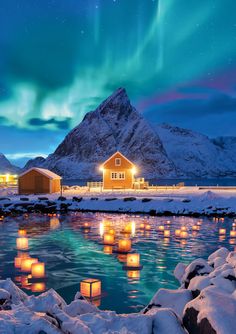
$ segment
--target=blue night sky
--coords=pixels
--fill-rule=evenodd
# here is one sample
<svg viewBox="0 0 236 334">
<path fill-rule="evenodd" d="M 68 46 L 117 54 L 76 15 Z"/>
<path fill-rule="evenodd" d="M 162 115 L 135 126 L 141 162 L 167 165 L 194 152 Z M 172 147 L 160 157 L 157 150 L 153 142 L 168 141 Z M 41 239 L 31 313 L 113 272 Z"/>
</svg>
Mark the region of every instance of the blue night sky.
<svg viewBox="0 0 236 334">
<path fill-rule="evenodd" d="M 144 116 L 152 122 L 159 123 L 165 122 L 201 132 L 211 136 L 236 135 L 236 0 L 34 0 L 1 0 L 0 5 L 0 134 L 1 142 L 0 149 L 12 162 L 21 164 L 28 158 L 51 153 L 69 131 L 80 122 L 85 113 L 96 108 L 99 103 L 121 85 L 126 88 L 132 102 Z"/>
</svg>

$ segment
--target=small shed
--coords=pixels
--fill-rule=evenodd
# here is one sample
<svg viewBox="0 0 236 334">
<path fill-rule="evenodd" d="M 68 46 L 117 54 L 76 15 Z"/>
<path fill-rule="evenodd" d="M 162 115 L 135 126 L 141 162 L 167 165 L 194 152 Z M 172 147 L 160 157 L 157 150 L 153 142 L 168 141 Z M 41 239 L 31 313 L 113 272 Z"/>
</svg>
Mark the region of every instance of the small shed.
<svg viewBox="0 0 236 334">
<path fill-rule="evenodd" d="M 47 194 L 52 193 L 59 192 L 61 188 L 61 177 L 58 175 L 47 169 L 46 169 L 34 167 L 26 171 L 20 175 L 19 174 L 18 185 L 18 190 L 19 194 Z"/>
<path fill-rule="evenodd" d="M 136 171 L 135 165 L 127 158 L 121 153 L 118 151 L 115 153 L 101 165 L 101 169 L 103 173 L 103 189 L 132 189 L 134 182 L 134 175 Z"/>
</svg>

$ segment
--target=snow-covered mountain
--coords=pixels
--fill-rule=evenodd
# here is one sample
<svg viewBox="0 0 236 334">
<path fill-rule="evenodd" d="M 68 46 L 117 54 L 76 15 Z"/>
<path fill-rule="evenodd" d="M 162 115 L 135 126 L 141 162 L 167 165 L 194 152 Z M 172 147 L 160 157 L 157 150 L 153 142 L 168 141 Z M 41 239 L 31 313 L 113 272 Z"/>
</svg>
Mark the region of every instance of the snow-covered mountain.
<svg viewBox="0 0 236 334">
<path fill-rule="evenodd" d="M 101 163 L 116 151 L 119 150 L 131 160 L 137 164 L 142 175 L 150 177 L 155 177 L 176 176 L 176 169 L 173 163 L 168 157 L 163 146 L 161 141 L 156 132 L 151 126 L 131 104 L 126 92 L 124 88 L 119 88 L 95 110 L 87 113 L 81 123 L 70 132 L 54 152 L 43 162 L 41 166 L 52 170 L 66 178 L 97 178 L 100 174 L 98 168 L 99 163 Z"/>
<path fill-rule="evenodd" d="M 116 151 L 119 150 L 137 165 L 141 175 L 147 178 L 157 178 L 186 177 L 190 178 L 201 177 L 236 177 L 236 137 L 223 137 L 211 139 L 206 136 L 196 132 L 165 124 L 155 126 L 150 124 L 142 116 L 131 104 L 125 89 L 119 88 L 95 110 L 87 113 L 81 123 L 71 131 L 53 153 L 46 158 L 38 157 L 28 162 L 24 170 L 34 166 L 47 168 L 61 175 L 66 179 L 98 179 L 100 174 L 98 168 L 100 164 Z"/>
<path fill-rule="evenodd" d="M 212 139 L 199 133 L 166 124 L 161 125 L 157 125 L 156 130 L 168 155 L 172 160 L 180 173 L 187 177 L 236 177 L 236 137 L 223 137 Z"/>
<path fill-rule="evenodd" d="M 20 168 L 11 164 L 9 160 L 6 158 L 4 154 L 0 153 L 0 174 L 5 174 L 7 173 L 16 174 L 20 172 Z"/>
</svg>

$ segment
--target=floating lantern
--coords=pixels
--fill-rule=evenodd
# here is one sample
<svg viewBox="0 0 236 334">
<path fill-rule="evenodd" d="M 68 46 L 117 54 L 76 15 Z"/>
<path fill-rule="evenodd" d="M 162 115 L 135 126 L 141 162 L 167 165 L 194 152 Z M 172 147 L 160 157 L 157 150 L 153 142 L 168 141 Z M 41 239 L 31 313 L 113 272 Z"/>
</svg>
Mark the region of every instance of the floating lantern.
<svg viewBox="0 0 236 334">
<path fill-rule="evenodd" d="M 233 222 L 232 225 L 232 227 L 236 227 L 236 222 Z"/>
<path fill-rule="evenodd" d="M 145 224 L 143 223 L 140 224 L 140 229 L 143 229 L 141 230 L 145 229 Z"/>
<path fill-rule="evenodd" d="M 25 229 L 19 229 L 18 231 L 18 235 L 21 236 L 21 237 L 26 236 L 27 233 Z"/>
<path fill-rule="evenodd" d="M 44 278 L 45 276 L 45 264 L 42 262 L 35 262 L 37 263 L 32 263 L 31 268 L 31 272 L 32 278 Z"/>
<path fill-rule="evenodd" d="M 16 238 L 16 248 L 19 250 L 28 250 L 29 246 L 28 248 L 28 238 L 22 237 L 18 238 Z"/>
<path fill-rule="evenodd" d="M 86 229 L 90 229 L 91 228 L 91 224 L 88 222 L 84 222 L 82 228 Z"/>
<path fill-rule="evenodd" d="M 122 239 L 118 241 L 118 252 L 129 252 L 131 249 L 131 240 L 129 239 Z"/>
<path fill-rule="evenodd" d="M 31 282 L 30 284 L 29 282 L 27 274 L 26 276 L 21 276 L 21 284 L 22 288 L 29 289 L 27 290 L 31 289 L 29 287 L 31 286 Z"/>
<path fill-rule="evenodd" d="M 114 235 L 107 233 L 105 233 L 103 237 L 103 243 L 107 245 L 113 245 L 114 243 Z"/>
<path fill-rule="evenodd" d="M 200 221 L 198 221 L 196 225 L 199 226 L 201 226 L 202 222 Z"/>
<path fill-rule="evenodd" d="M 139 279 L 140 277 L 140 271 L 138 270 L 128 270 L 127 273 L 127 277 L 133 279 Z"/>
<path fill-rule="evenodd" d="M 115 236 L 116 232 L 114 229 L 109 229 L 108 233 L 111 234 Z"/>
<path fill-rule="evenodd" d="M 235 230 L 231 230 L 230 233 L 230 237 L 235 238 L 236 238 L 236 231 Z"/>
<path fill-rule="evenodd" d="M 175 236 L 180 236 L 181 230 L 180 229 L 176 229 L 175 232 Z"/>
<path fill-rule="evenodd" d="M 187 238 L 188 236 L 188 232 L 186 231 L 181 231 L 180 233 L 180 237 L 183 238 Z"/>
<path fill-rule="evenodd" d="M 27 259 L 22 259 L 21 264 L 21 271 L 24 272 L 31 272 L 31 268 L 32 264 L 39 262 L 38 261 L 38 259 L 36 258 L 25 258 Z"/>
<path fill-rule="evenodd" d="M 140 264 L 140 254 L 136 253 L 130 253 L 132 254 L 127 254 L 126 266 L 123 267 L 123 269 L 127 270 L 131 269 L 129 270 L 141 270 L 142 268 L 142 266 Z"/>
<path fill-rule="evenodd" d="M 171 222 L 172 221 L 168 220 L 167 219 L 166 224 L 170 225 L 168 224 L 171 224 Z"/>
<path fill-rule="evenodd" d="M 166 238 L 170 237 L 170 230 L 164 230 L 164 237 L 168 237 Z"/>
<path fill-rule="evenodd" d="M 145 230 L 150 231 L 151 229 L 151 225 L 150 224 L 146 224 L 145 226 Z"/>
<path fill-rule="evenodd" d="M 187 227 L 185 226 L 181 226 L 181 231 L 187 231 Z"/>
<path fill-rule="evenodd" d="M 108 245 L 104 245 L 103 252 L 106 254 L 112 254 L 113 250 L 113 247 Z"/>
<path fill-rule="evenodd" d="M 225 235 L 226 233 L 226 229 L 224 228 L 220 228 L 219 231 L 220 236 L 221 235 Z"/>
<path fill-rule="evenodd" d="M 127 259 L 127 255 L 125 254 L 118 254 L 117 257 L 118 260 L 123 263 L 126 263 Z"/>
<path fill-rule="evenodd" d="M 31 291 L 37 293 L 41 293 L 45 291 L 46 290 L 46 286 L 45 282 L 35 282 L 37 283 L 33 283 L 31 286 Z"/>
<path fill-rule="evenodd" d="M 84 297 L 91 298 L 95 298 L 101 296 L 101 281 L 97 279 L 85 279 L 80 282 L 80 292 Z"/>
<path fill-rule="evenodd" d="M 163 232 L 164 230 L 164 225 L 160 225 L 158 228 L 159 231 Z"/>
<path fill-rule="evenodd" d="M 22 268 L 21 267 L 21 263 L 23 259 L 29 258 L 29 255 L 27 253 L 23 253 L 18 255 L 16 255 L 18 256 L 14 258 L 14 267 L 18 269 Z"/>
<path fill-rule="evenodd" d="M 192 228 L 193 231 L 198 231 L 199 230 L 199 226 L 195 225 L 193 225 Z"/>
<path fill-rule="evenodd" d="M 123 230 L 124 233 L 131 234 L 132 232 L 132 226 L 133 225 L 129 224 L 125 226 Z"/>
</svg>

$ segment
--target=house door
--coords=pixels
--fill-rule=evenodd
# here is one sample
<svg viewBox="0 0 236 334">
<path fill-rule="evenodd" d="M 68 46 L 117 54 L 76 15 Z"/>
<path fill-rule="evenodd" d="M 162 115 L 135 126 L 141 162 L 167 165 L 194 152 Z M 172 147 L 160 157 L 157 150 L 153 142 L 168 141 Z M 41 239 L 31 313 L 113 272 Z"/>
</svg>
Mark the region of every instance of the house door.
<svg viewBox="0 0 236 334">
<path fill-rule="evenodd" d="M 44 192 L 43 183 L 43 176 L 35 176 L 35 193 L 42 193 Z"/>
</svg>

